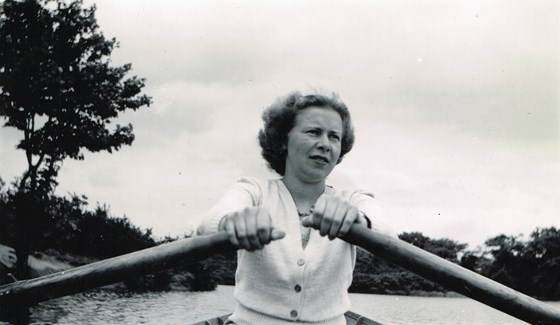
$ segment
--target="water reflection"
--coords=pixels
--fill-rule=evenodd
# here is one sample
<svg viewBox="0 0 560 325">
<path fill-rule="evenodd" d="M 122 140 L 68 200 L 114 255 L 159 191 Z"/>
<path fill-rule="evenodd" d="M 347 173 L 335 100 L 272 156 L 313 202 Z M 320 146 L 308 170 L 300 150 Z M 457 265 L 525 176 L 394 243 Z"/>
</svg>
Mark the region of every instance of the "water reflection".
<svg viewBox="0 0 560 325">
<path fill-rule="evenodd" d="M 43 324 L 47 323 L 60 324 L 177 324 L 187 324 L 198 319 L 203 320 L 217 313 L 229 313 L 234 307 L 234 302 L 231 296 L 231 290 L 221 288 L 218 292 L 201 292 L 197 293 L 185 292 L 159 292 L 135 294 L 131 293 L 122 293 L 98 290 L 61 298 L 39 304 L 31 310 L 31 324 Z"/>
</svg>

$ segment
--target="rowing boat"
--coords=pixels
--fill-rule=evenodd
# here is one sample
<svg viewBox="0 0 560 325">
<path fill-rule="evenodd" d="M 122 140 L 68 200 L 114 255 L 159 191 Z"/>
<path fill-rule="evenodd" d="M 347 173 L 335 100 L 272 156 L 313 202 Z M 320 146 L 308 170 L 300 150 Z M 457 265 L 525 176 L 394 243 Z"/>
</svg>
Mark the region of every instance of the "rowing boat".
<svg viewBox="0 0 560 325">
<path fill-rule="evenodd" d="M 366 317 L 350 311 L 345 313 L 347 325 L 381 325 L 381 324 Z M 192 325 L 224 325 L 228 317 L 232 314 L 227 314 L 229 315 L 225 315 L 207 320 L 195 323 Z"/>
</svg>

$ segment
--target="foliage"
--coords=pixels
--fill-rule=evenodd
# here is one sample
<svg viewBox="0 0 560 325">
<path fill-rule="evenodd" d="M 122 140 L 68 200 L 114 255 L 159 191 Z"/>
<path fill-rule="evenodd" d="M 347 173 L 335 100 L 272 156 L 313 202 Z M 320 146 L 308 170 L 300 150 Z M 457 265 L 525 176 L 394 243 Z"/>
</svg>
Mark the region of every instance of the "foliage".
<svg viewBox="0 0 560 325">
<path fill-rule="evenodd" d="M 560 300 L 560 229 L 552 228 L 538 228 L 532 232 L 528 241 L 524 241 L 519 237 L 501 235 L 488 239 L 485 243 L 487 249 L 477 262 L 477 266 L 483 275 L 529 295 L 543 299 Z"/>
<path fill-rule="evenodd" d="M 546 300 L 560 300 L 560 230 L 555 227 L 534 230 L 528 241 L 524 241 L 519 237 L 500 235 L 486 240 L 485 247 L 467 251 L 467 246 L 448 239 L 432 239 L 417 232 L 400 234 L 400 238 L 433 253 L 531 296 Z M 447 289 L 400 268 L 392 265 L 373 255 L 359 249 L 356 267 L 354 273 L 354 280 L 350 290 L 354 292 L 434 295 Z"/>
<path fill-rule="evenodd" d="M 349 290 L 353 292 L 408 295 L 421 293 L 422 294 L 441 292 L 446 290 L 439 285 L 423 278 L 411 272 L 389 263 L 359 248 L 356 265 L 354 272 L 354 280 Z M 432 239 L 417 232 L 408 233 L 406 232 L 399 235 L 400 239 L 453 262 L 457 262 L 458 253 L 466 248 L 466 244 L 460 244 L 455 241 L 446 238 L 440 239 Z"/>
<path fill-rule="evenodd" d="M 534 295 L 541 296 L 546 299 L 556 300 L 560 300 L 560 229 L 553 228 L 536 229 L 531 235 L 531 239 L 528 244 L 525 256 L 531 260 L 534 272 L 531 281 Z"/>
<path fill-rule="evenodd" d="M 4 0 L 0 12 L 0 116 L 5 122 L 5 127 L 12 127 L 22 132 L 22 138 L 16 147 L 24 151 L 28 167 L 20 178 L 16 198 L 17 225 L 18 273 L 25 278 L 27 256 L 32 248 L 30 243 L 41 230 L 41 225 L 46 222 L 41 214 L 57 184 L 56 180 L 62 161 L 67 158 L 84 159 L 84 149 L 92 152 L 117 150 L 124 145 L 130 145 L 134 139 L 131 123 L 125 126 L 113 125 L 115 119 L 126 110 L 135 110 L 150 103 L 150 97 L 141 94 L 145 79 L 125 76 L 132 70 L 130 64 L 112 67 L 109 57 L 117 44 L 115 39 L 106 39 L 100 31 L 95 18 L 95 7 L 82 8 L 82 0 L 65 1 L 61 0 Z"/>
<path fill-rule="evenodd" d="M 218 280 L 212 271 L 207 260 L 185 260 L 180 265 L 173 268 L 164 270 L 138 278 L 132 278 L 123 282 L 128 290 L 136 291 L 159 290 L 174 290 L 172 289 L 195 291 L 210 291 L 216 289 L 218 284 Z M 177 240 L 173 238 L 167 237 L 162 241 L 157 244 L 163 244 Z"/>
<path fill-rule="evenodd" d="M 230 253 L 217 254 L 206 259 L 205 263 L 210 274 L 213 279 L 218 283 L 226 285 L 235 285 L 235 271 L 237 267 L 237 252 L 228 252 Z"/>
<path fill-rule="evenodd" d="M 170 285 L 172 274 L 169 270 L 162 270 L 164 271 L 157 272 L 153 274 L 149 274 L 141 277 L 135 277 L 127 279 L 123 283 L 126 289 L 126 290 L 134 292 L 157 291 L 162 291 L 170 289 Z"/>
<path fill-rule="evenodd" d="M 3 3 L 0 30 L 0 115 L 6 119 L 5 126 L 17 128 L 23 132 L 23 137 L 17 148 L 24 150 L 27 158 L 28 168 L 19 185 L 45 191 L 52 189 L 58 169 L 58 163 L 67 157 L 83 160 L 82 148 L 95 152 L 117 150 L 124 144 L 131 144 L 134 138 L 131 125 L 125 126 L 116 125 L 113 131 L 108 130 L 112 119 L 126 109 L 136 109 L 151 102 L 148 97 L 139 93 L 145 81 L 136 77 L 124 79 L 131 68 L 129 64 L 118 67 L 111 67 L 108 57 L 117 44 L 115 39 L 107 40 L 99 30 L 95 17 L 95 7 L 82 9 L 82 2 L 57 0 L 19 1 L 8 0 Z"/>
<path fill-rule="evenodd" d="M 446 238 L 438 239 L 431 239 L 422 235 L 422 234 L 418 232 L 414 232 L 408 233 L 406 232 L 399 235 L 400 239 L 441 257 L 453 262 L 457 262 L 458 253 L 464 250 L 467 246 L 467 244 L 461 244 L 455 241 Z"/>
<path fill-rule="evenodd" d="M 41 212 L 42 216 L 41 230 L 37 235 L 33 249 L 42 251 L 53 249 L 60 252 L 102 259 L 124 254 L 156 245 L 156 241 L 152 238 L 150 229 L 142 230 L 132 224 L 128 218 L 110 216 L 107 206 L 98 206 L 92 211 L 87 210 L 87 197 L 73 195 L 68 198 L 66 197 L 51 196 L 45 207 Z M 8 244 L 14 241 L 14 233 L 10 233 L 4 229 L 14 229 L 14 214 L 10 200 L 10 195 L 1 195 L 0 206 L 1 212 L 9 212 L 0 214 L 0 222 L 3 226 L 0 232 L 0 242 Z"/>
</svg>

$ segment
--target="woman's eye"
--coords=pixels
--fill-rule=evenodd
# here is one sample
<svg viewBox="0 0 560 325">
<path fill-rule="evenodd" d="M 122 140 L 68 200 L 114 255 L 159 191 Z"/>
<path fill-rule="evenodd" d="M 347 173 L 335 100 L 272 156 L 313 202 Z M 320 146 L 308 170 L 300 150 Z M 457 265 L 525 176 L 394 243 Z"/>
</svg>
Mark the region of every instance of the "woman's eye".
<svg viewBox="0 0 560 325">
<path fill-rule="evenodd" d="M 340 140 L 340 137 L 338 135 L 334 134 L 330 136 L 332 140 L 333 139 L 336 140 Z"/>
<path fill-rule="evenodd" d="M 317 130 L 309 130 L 308 133 L 314 135 L 318 135 L 319 133 L 319 131 Z"/>
</svg>

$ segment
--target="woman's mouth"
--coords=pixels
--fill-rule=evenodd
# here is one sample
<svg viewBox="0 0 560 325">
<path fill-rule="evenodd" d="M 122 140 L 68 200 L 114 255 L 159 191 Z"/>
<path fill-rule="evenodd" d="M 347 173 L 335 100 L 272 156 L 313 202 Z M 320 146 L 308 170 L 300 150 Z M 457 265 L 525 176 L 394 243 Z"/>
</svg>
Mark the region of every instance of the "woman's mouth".
<svg viewBox="0 0 560 325">
<path fill-rule="evenodd" d="M 322 163 L 328 164 L 329 163 L 329 159 L 323 156 L 315 155 L 314 156 L 310 156 L 309 158 L 317 162 Z"/>
</svg>

